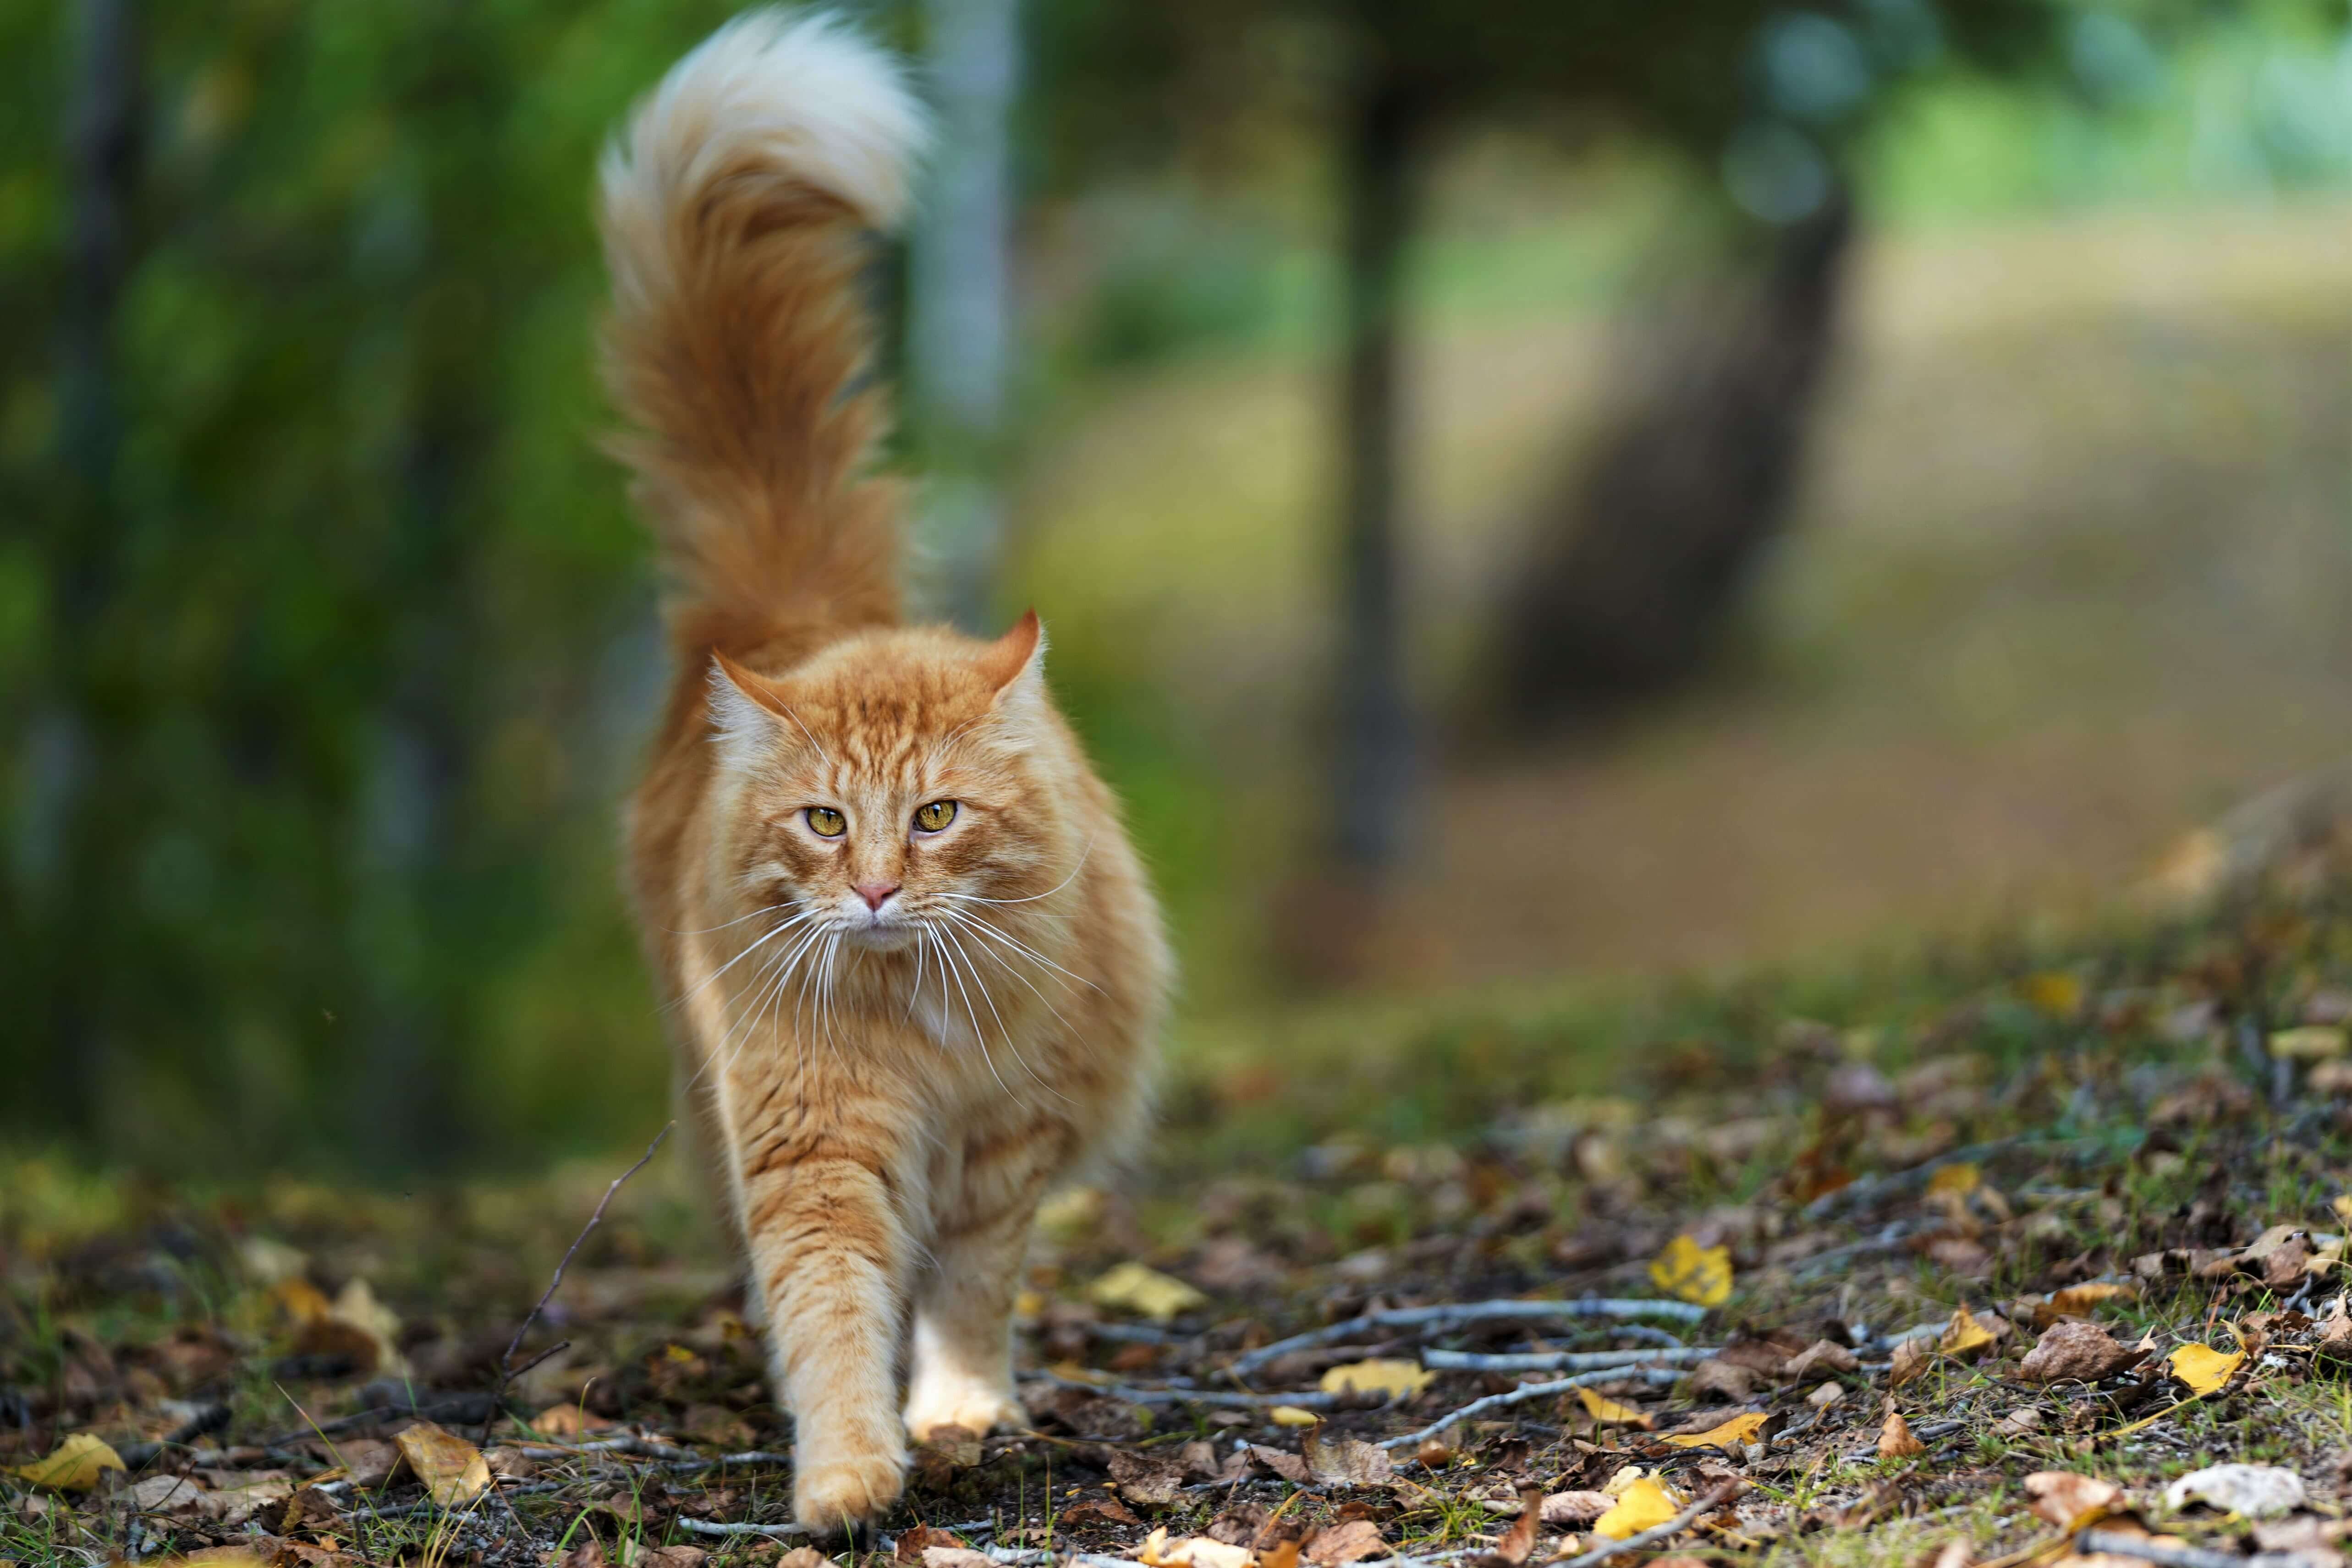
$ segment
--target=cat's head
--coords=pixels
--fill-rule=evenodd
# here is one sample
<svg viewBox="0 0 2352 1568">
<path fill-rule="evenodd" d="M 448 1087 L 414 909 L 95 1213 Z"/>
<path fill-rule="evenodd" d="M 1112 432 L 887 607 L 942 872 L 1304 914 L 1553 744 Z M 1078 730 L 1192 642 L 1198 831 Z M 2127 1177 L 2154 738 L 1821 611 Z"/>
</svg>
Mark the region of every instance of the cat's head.
<svg viewBox="0 0 2352 1568">
<path fill-rule="evenodd" d="M 846 946 L 885 949 L 913 947 L 927 938 L 976 945 L 1041 905 L 1073 870 L 1065 747 L 1043 683 L 1043 633 L 1033 611 L 1002 638 L 988 643 L 930 628 L 867 632 L 831 644 L 800 665 L 771 678 L 716 656 L 709 682 L 710 710 L 721 789 L 716 868 L 752 931 L 790 925 L 773 943 L 789 953 L 802 936 L 837 935 Z"/>
</svg>

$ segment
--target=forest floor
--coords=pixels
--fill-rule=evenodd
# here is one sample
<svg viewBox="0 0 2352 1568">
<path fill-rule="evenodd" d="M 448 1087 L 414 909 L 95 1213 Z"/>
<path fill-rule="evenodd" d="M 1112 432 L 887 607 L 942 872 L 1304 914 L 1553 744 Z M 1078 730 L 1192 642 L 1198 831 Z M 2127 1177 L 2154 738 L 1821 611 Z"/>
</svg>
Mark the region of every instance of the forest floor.
<svg viewBox="0 0 2352 1568">
<path fill-rule="evenodd" d="M 917 1455 L 905 1502 L 859 1550 L 929 1568 L 1078 1562 L 1252 1568 L 1534 1563 L 2342 1564 L 2352 1495 L 2352 1346 L 2343 1236 L 2352 1219 L 2352 861 L 2339 842 L 2191 915 L 2119 916 L 2108 925 L 1858 966 L 1851 974 L 1687 985 L 1608 1008 L 1454 1000 L 1207 1052 L 1181 1065 L 1161 1129 L 1126 1182 L 1055 1199 L 1041 1225 L 1016 1344 L 1030 1427 L 931 1444 Z M 90 1564 L 179 1555 L 297 1568 L 391 1563 L 814 1568 L 845 1552 L 789 1524 L 790 1430 L 763 1387 L 760 1346 L 666 1151 L 588 1236 L 501 1378 L 501 1356 L 627 1156 L 541 1181 L 383 1195 L 293 1182 L 205 1193 L 18 1160 L 0 1191 L 0 1561 Z"/>
</svg>

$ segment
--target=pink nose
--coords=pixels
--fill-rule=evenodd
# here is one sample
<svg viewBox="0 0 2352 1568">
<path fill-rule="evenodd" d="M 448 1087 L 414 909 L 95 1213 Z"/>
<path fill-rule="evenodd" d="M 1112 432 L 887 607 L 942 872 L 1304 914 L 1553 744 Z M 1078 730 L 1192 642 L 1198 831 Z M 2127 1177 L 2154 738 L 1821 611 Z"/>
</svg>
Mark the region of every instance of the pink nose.
<svg viewBox="0 0 2352 1568">
<path fill-rule="evenodd" d="M 899 890 L 899 884 L 890 883 L 870 883 L 856 884 L 854 889 L 865 902 L 870 910 L 878 910 L 884 902 Z"/>
</svg>

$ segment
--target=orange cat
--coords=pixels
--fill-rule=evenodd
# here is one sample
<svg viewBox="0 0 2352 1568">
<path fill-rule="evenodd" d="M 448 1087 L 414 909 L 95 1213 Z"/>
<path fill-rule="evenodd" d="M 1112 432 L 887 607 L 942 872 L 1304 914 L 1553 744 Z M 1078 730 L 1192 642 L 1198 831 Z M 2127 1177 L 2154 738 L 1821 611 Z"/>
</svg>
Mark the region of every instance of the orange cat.
<svg viewBox="0 0 2352 1568">
<path fill-rule="evenodd" d="M 856 296 L 866 231 L 898 220 L 922 122 L 891 58 L 828 18 L 756 11 L 724 27 L 675 68 L 607 154 L 601 172 L 603 235 L 614 287 L 605 374 L 633 429 L 619 444 L 676 589 L 667 614 L 679 667 L 656 752 L 632 808 L 629 838 L 635 909 L 672 1017 L 681 1089 L 738 1229 L 779 1396 L 796 1419 L 795 1516 L 826 1531 L 875 1518 L 899 1496 L 908 1435 L 1023 1420 L 1011 1375 L 1009 1319 L 1034 1210 L 1049 1186 L 1138 1130 L 1171 968 L 1155 904 L 1110 797 L 1051 702 L 1034 612 L 993 643 L 898 623 L 897 492 L 866 472 L 881 413 L 865 381 L 870 334 Z M 903 1406 L 897 1376 L 903 1344 L 910 1364 Z"/>
</svg>

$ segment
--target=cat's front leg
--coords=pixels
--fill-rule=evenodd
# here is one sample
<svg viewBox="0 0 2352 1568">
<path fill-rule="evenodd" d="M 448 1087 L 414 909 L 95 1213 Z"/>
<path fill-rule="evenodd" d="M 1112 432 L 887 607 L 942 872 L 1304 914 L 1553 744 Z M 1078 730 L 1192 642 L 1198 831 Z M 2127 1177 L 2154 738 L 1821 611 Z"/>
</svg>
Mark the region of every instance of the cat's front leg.
<svg viewBox="0 0 2352 1568">
<path fill-rule="evenodd" d="M 877 1518 L 896 1501 L 902 1489 L 907 1450 L 897 1419 L 895 1359 L 911 1248 L 891 1198 L 880 1161 L 869 1151 L 816 1149 L 790 1159 L 754 1153 L 744 1180 L 744 1222 L 754 1285 L 764 1302 L 773 1377 L 778 1394 L 793 1413 L 795 1432 L 794 1514 L 812 1531 L 829 1533 Z"/>
<path fill-rule="evenodd" d="M 940 1237 L 933 1247 L 935 1264 L 918 1278 L 913 1316 L 911 1375 L 905 1416 L 907 1428 L 918 1442 L 951 1425 L 981 1435 L 998 1426 L 1028 1423 L 1013 1385 L 1011 1357 L 1011 1317 L 1035 1203 L 1033 1195 L 1014 1209 L 962 1233 Z"/>
</svg>

